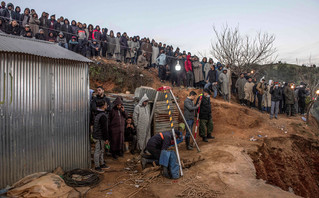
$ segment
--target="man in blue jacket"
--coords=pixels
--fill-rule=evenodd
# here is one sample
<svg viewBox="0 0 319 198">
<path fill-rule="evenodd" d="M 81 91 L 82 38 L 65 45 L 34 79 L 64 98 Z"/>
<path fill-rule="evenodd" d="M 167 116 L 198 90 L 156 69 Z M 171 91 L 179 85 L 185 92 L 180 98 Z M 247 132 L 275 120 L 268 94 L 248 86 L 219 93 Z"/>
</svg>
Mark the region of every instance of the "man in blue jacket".
<svg viewBox="0 0 319 198">
<path fill-rule="evenodd" d="M 157 61 L 158 66 L 159 64 L 159 75 L 161 82 L 165 82 L 166 78 L 166 56 L 163 49 L 162 51 L 161 49 L 160 54 L 161 52 L 160 56 L 156 59 Z"/>
</svg>

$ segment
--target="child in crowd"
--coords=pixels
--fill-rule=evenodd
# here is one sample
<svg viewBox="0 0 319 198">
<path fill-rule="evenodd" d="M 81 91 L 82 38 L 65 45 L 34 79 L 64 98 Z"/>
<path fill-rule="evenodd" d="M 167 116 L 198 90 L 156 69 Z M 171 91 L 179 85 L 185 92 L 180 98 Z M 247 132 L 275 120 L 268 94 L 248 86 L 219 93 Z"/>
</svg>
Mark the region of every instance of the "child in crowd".
<svg viewBox="0 0 319 198">
<path fill-rule="evenodd" d="M 128 153 L 130 150 L 131 154 L 135 154 L 135 151 L 137 142 L 136 133 L 136 129 L 134 125 L 132 117 L 128 117 L 126 121 L 126 125 L 124 137 L 125 145 L 125 149 Z"/>
</svg>

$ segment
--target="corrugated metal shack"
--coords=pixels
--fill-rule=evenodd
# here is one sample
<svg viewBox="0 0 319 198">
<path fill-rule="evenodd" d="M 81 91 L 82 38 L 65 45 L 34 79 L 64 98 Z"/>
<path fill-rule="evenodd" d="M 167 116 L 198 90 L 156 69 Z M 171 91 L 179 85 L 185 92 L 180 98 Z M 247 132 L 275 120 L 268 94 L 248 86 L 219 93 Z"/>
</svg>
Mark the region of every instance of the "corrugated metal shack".
<svg viewBox="0 0 319 198">
<path fill-rule="evenodd" d="M 158 99 L 155 110 L 154 117 L 152 125 L 152 133 L 154 134 L 166 131 L 170 131 L 171 130 L 169 118 L 168 111 L 165 100 L 165 94 L 162 92 L 160 92 L 158 98 Z M 154 103 L 154 102 L 156 94 L 156 90 L 152 88 L 148 87 L 142 87 L 144 86 L 137 88 L 135 91 L 135 98 L 139 99 L 143 97 L 144 93 L 145 95 L 146 93 L 149 98 L 151 107 L 151 110 Z M 173 118 L 173 122 L 175 127 L 176 127 L 178 123 L 179 113 L 177 108 L 170 94 L 168 94 L 168 98 L 172 103 L 171 107 Z"/>
<path fill-rule="evenodd" d="M 51 171 L 59 166 L 66 170 L 77 168 L 89 168 L 90 163 L 89 148 L 89 123 L 88 119 L 89 103 L 89 90 L 88 67 L 89 59 L 61 47 L 53 43 L 0 34 L 0 188 L 12 183 L 31 173 L 43 171 Z"/>
</svg>

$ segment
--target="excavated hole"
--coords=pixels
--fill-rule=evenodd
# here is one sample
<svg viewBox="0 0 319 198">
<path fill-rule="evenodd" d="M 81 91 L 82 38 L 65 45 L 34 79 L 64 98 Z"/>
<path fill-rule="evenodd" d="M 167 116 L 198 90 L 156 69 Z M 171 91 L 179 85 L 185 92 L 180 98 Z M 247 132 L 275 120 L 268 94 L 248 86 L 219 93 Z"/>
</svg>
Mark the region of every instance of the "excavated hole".
<svg viewBox="0 0 319 198">
<path fill-rule="evenodd" d="M 269 139 L 265 139 L 263 145 L 259 148 L 257 152 L 250 154 L 253 160 L 256 170 L 257 178 L 265 180 L 270 184 L 277 186 L 287 191 L 293 192 L 297 195 L 304 197 L 318 197 L 319 193 L 319 145 L 318 141 L 311 139 L 307 139 L 294 135 L 288 138 L 284 137 L 278 137 Z"/>
</svg>

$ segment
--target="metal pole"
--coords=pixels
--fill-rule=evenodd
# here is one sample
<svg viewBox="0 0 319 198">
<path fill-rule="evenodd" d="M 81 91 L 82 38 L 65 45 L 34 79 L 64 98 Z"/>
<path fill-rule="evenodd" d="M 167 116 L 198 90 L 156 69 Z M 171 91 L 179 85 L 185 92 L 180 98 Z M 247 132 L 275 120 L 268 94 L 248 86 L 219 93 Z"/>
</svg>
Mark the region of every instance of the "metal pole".
<svg viewBox="0 0 319 198">
<path fill-rule="evenodd" d="M 150 132 L 150 129 L 151 125 L 155 110 L 156 104 L 158 99 L 158 95 L 159 93 L 157 90 L 156 95 L 154 101 L 152 110 L 149 122 L 147 126 L 147 128 L 146 133 Z M 145 142 L 144 144 L 146 148 L 147 142 L 147 141 L 145 138 Z M 141 151 L 142 153 L 145 151 Z"/>
<path fill-rule="evenodd" d="M 174 141 L 174 143 L 175 147 L 178 160 L 178 164 L 179 162 L 181 176 L 183 176 L 182 166 L 181 163 L 179 153 L 178 147 L 175 135 L 175 131 L 173 127 L 172 128 L 172 133 Z"/>
<path fill-rule="evenodd" d="M 167 113 L 169 114 L 170 126 L 172 130 L 172 135 L 174 140 L 175 150 L 176 148 L 176 153 L 178 161 L 180 167 L 180 171 L 182 177 L 183 175 L 182 167 L 181 163 L 179 153 L 177 142 L 176 140 L 174 127 L 173 120 L 172 112 L 171 112 L 168 96 L 168 94 L 165 88 L 164 90 L 165 96 L 167 108 L 169 112 Z"/>
<path fill-rule="evenodd" d="M 199 146 L 198 145 L 192 133 L 192 129 L 191 131 L 190 129 L 182 112 L 173 93 L 171 89 L 170 88 L 170 92 L 178 109 L 180 114 L 181 114 L 182 117 L 185 124 L 187 128 L 190 132 L 191 138 L 192 136 L 193 142 L 194 142 L 198 152 L 200 152 Z"/>
</svg>

